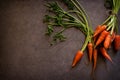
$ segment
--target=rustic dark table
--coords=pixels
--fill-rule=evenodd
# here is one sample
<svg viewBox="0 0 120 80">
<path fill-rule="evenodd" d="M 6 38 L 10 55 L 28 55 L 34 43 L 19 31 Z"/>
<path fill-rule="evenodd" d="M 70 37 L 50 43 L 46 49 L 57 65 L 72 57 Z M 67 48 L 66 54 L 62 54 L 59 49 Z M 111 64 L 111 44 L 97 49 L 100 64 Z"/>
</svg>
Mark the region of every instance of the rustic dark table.
<svg viewBox="0 0 120 80">
<path fill-rule="evenodd" d="M 87 51 L 85 51 L 85 54 L 81 61 L 75 68 L 71 69 L 71 64 L 74 56 L 77 50 L 81 48 L 84 38 L 83 34 L 79 31 L 75 29 L 70 29 L 64 32 L 64 33 L 67 37 L 67 41 L 54 45 L 50 48 L 49 43 L 50 38 L 46 37 L 44 34 L 47 26 L 43 22 L 43 17 L 47 12 L 46 13 L 46 8 L 44 5 L 48 0 L 0 0 L 0 80 L 92 80 L 91 76 L 92 64 L 88 64 Z M 95 72 L 95 79 L 98 80 L 120 80 L 120 52 L 119 50 L 116 54 L 112 49 L 111 47 L 109 51 L 108 51 L 114 62 L 112 65 L 109 61 L 105 61 L 100 55 L 98 58 L 97 68 Z M 107 16 L 106 14 L 106 10 L 104 7 L 104 0 L 79 0 L 79 1 L 84 7 L 91 19 L 92 23 L 93 29 L 99 24 L 100 24 L 104 21 Z M 65 5 L 58 0 L 59 3 L 63 6 Z"/>
</svg>

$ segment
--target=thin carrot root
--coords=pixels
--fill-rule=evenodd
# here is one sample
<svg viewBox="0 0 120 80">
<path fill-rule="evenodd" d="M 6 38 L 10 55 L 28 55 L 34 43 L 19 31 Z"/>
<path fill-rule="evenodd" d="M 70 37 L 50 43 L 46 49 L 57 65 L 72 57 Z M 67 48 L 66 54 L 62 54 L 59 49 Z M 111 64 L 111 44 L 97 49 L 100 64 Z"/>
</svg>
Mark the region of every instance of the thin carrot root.
<svg viewBox="0 0 120 80">
<path fill-rule="evenodd" d="M 94 49 L 93 54 L 93 62 L 94 60 L 93 69 L 93 73 L 95 71 L 97 63 L 97 49 Z"/>
<path fill-rule="evenodd" d="M 92 60 L 93 47 L 93 44 L 92 43 L 88 43 L 88 48 L 89 58 L 90 64 Z"/>
<path fill-rule="evenodd" d="M 107 50 L 103 47 L 101 47 L 100 50 L 102 55 L 108 60 L 113 63 L 112 59 L 111 58 L 106 51 Z"/>
</svg>

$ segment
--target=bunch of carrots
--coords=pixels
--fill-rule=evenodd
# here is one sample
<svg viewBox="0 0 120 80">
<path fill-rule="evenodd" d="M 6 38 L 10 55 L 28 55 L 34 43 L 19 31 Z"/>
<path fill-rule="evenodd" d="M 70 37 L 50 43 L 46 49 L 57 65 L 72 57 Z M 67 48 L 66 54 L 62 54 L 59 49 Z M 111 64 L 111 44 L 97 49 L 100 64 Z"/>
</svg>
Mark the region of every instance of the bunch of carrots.
<svg viewBox="0 0 120 80">
<path fill-rule="evenodd" d="M 62 33 L 64 31 L 67 29 L 71 28 L 75 28 L 81 31 L 82 31 L 85 36 L 85 40 L 83 45 L 80 50 L 78 50 L 74 57 L 72 64 L 72 67 L 75 67 L 77 64 L 82 58 L 84 54 L 85 49 L 88 49 L 88 53 L 90 64 L 93 60 L 93 70 L 97 69 L 96 68 L 98 53 L 98 51 L 100 51 L 103 57 L 113 63 L 113 61 L 111 57 L 107 52 L 108 51 L 113 42 L 115 51 L 118 51 L 120 48 L 120 35 L 118 33 L 118 26 L 117 19 L 118 21 L 117 15 L 120 8 L 120 1 L 118 0 L 110 0 L 111 11 L 108 17 L 102 24 L 97 26 L 94 32 L 93 29 L 92 31 L 90 20 L 84 9 L 81 5 L 77 0 L 63 0 L 64 2 L 68 7 L 69 11 L 66 11 L 61 8 L 57 3 L 49 3 L 48 7 L 49 7 L 51 11 L 56 15 L 54 16 L 48 16 L 47 14 L 46 22 L 48 25 L 47 31 L 47 35 L 52 36 L 55 43 L 58 39 L 60 40 L 64 38 L 65 40 L 65 38 Z M 63 29 L 54 36 L 58 37 L 55 37 L 51 34 L 54 32 L 54 28 L 57 26 L 62 27 Z M 77 16 L 74 16 L 75 15 Z"/>
<path fill-rule="evenodd" d="M 111 12 L 108 17 L 103 24 L 97 26 L 92 37 L 93 41 L 93 43 L 91 42 L 89 42 L 87 46 L 88 46 L 89 60 L 91 62 L 93 58 L 93 70 L 95 70 L 97 62 L 97 55 L 99 50 L 103 57 L 104 57 L 108 60 L 113 63 L 113 61 L 109 54 L 108 55 L 107 51 L 110 47 L 112 44 L 113 42 L 114 46 L 114 50 L 117 51 L 120 49 L 120 35 L 118 34 L 117 33 L 118 29 L 117 31 L 118 27 L 117 18 L 117 14 L 120 8 L 120 1 L 118 0 L 111 0 L 112 5 L 111 8 L 112 6 Z M 79 62 L 83 55 L 83 52 L 79 51 L 78 51 L 75 56 L 73 61 L 72 66 L 73 68 L 77 63 L 78 62 Z"/>
</svg>

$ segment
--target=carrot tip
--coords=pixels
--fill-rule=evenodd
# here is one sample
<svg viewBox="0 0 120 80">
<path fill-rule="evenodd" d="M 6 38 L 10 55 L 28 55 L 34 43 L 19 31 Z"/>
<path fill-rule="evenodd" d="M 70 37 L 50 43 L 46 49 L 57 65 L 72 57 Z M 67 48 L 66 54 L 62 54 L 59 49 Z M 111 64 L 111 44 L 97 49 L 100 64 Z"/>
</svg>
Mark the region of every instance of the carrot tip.
<svg viewBox="0 0 120 80">
<path fill-rule="evenodd" d="M 75 64 L 72 64 L 72 68 L 75 67 Z"/>
<path fill-rule="evenodd" d="M 114 64 L 113 60 L 111 58 L 110 62 L 113 64 Z"/>
</svg>

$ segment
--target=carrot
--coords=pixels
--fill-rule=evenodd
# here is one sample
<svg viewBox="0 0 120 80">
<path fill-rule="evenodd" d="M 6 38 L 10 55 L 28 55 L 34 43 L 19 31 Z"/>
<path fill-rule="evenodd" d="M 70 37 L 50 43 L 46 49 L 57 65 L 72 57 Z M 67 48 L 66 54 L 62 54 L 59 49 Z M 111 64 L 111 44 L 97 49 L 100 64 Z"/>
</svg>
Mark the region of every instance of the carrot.
<svg viewBox="0 0 120 80">
<path fill-rule="evenodd" d="M 115 33 L 113 32 L 111 37 L 111 41 L 112 43 L 115 38 Z"/>
<path fill-rule="evenodd" d="M 76 54 L 73 60 L 72 67 L 73 67 L 79 62 L 83 55 L 83 52 L 79 50 Z"/>
<path fill-rule="evenodd" d="M 100 35 L 97 41 L 96 42 L 96 46 L 98 46 L 105 38 L 109 33 L 109 31 L 108 33 L 105 29 Z"/>
<path fill-rule="evenodd" d="M 95 30 L 94 33 L 95 35 L 96 33 L 101 27 L 101 25 L 98 25 Z M 97 39 L 97 36 L 94 36 L 93 39 L 95 43 Z"/>
<path fill-rule="evenodd" d="M 96 68 L 97 60 L 97 49 L 94 49 L 93 52 L 93 62 L 94 60 L 93 66 L 93 70 L 97 69 Z"/>
<path fill-rule="evenodd" d="M 111 40 L 112 38 L 110 34 L 108 34 L 105 39 L 104 43 L 104 47 L 107 49 L 108 49 L 111 43 Z"/>
<path fill-rule="evenodd" d="M 111 58 L 106 51 L 107 50 L 103 47 L 101 47 L 100 50 L 103 56 L 111 62 L 113 62 Z"/>
<path fill-rule="evenodd" d="M 93 50 L 93 45 L 90 41 L 90 44 L 89 42 L 87 46 L 88 46 L 89 59 L 91 63 L 92 60 L 92 56 Z"/>
<path fill-rule="evenodd" d="M 114 43 L 114 47 L 116 51 L 120 49 L 120 35 L 115 35 Z"/>
<path fill-rule="evenodd" d="M 98 25 L 95 30 L 94 33 L 95 35 L 96 33 L 101 27 L 101 25 Z"/>
<path fill-rule="evenodd" d="M 106 25 L 104 25 L 100 27 L 98 25 L 98 29 L 97 27 L 96 29 L 93 36 L 94 38 L 96 36 L 104 30 L 106 29 Z"/>
</svg>

